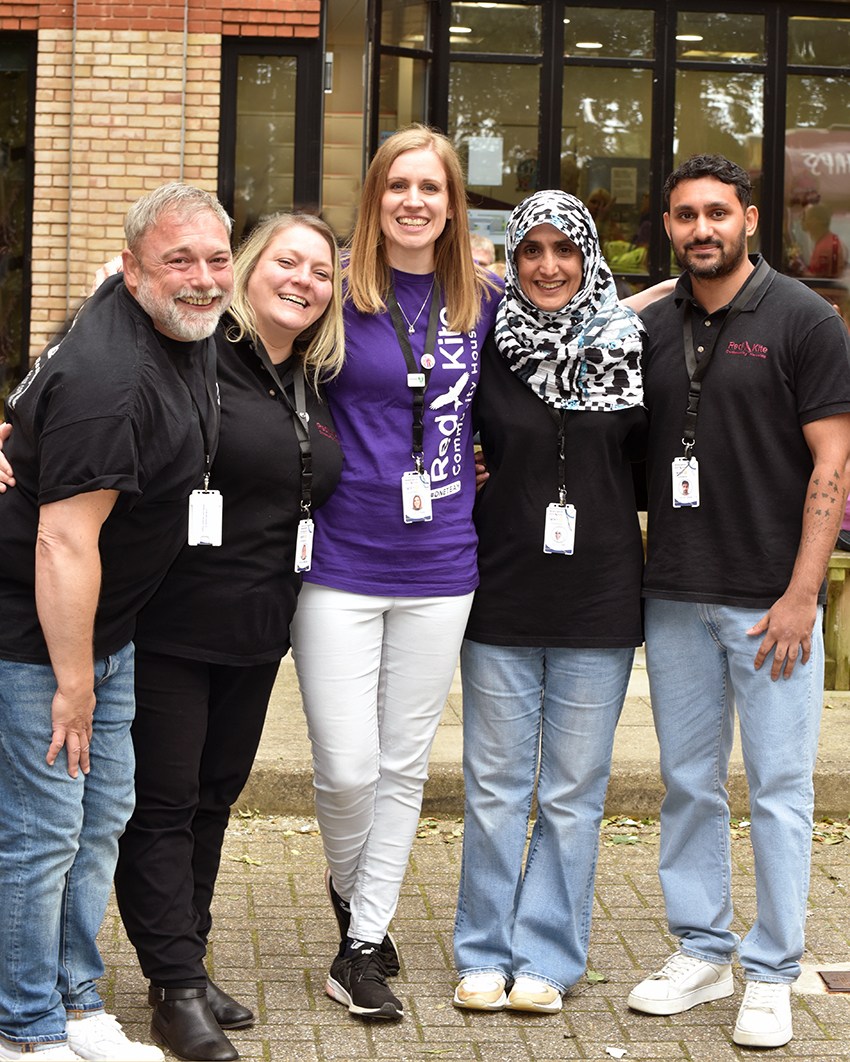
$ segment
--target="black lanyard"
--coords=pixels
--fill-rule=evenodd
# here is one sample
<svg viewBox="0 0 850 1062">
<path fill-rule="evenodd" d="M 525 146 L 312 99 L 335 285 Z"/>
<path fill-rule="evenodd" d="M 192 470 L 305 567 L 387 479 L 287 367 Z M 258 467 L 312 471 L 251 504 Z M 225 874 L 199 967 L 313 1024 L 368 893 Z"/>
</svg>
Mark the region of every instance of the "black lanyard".
<svg viewBox="0 0 850 1062">
<path fill-rule="evenodd" d="M 565 429 L 568 410 L 564 406 L 557 410 L 547 403 L 547 409 L 557 426 L 558 466 L 559 503 L 562 507 L 566 505 L 567 494 L 565 480 L 566 467 L 565 456 Z"/>
<path fill-rule="evenodd" d="M 211 464 L 217 448 L 220 424 L 220 410 L 217 391 L 216 362 L 214 350 L 214 340 L 208 340 L 205 345 L 204 358 L 204 376 L 209 408 L 212 412 L 212 425 L 208 427 L 207 420 L 197 401 L 192 387 L 183 372 L 179 358 L 176 354 L 170 355 L 177 371 L 187 388 L 193 405 L 197 413 L 204 445 L 205 465 L 203 480 L 203 489 L 208 490 L 211 471 Z"/>
<path fill-rule="evenodd" d="M 408 371 L 408 379 L 417 378 L 420 382 L 409 386 L 413 397 L 412 454 L 417 472 L 421 474 L 424 470 L 424 398 L 433 365 L 441 298 L 441 291 L 439 286 L 435 284 L 431 294 L 431 302 L 423 358 L 423 364 L 427 359 L 432 363 L 423 367 L 417 366 L 410 342 L 408 331 L 404 324 L 399 306 L 391 283 L 387 298 L 389 311 L 398 340 Z"/>
<path fill-rule="evenodd" d="M 300 449 L 301 465 L 301 510 L 305 517 L 309 515 L 312 502 L 311 496 L 312 488 L 312 451 L 308 426 L 310 418 L 306 408 L 306 395 L 303 365 L 300 357 L 293 355 L 293 383 L 295 398 L 294 406 L 288 395 L 276 368 L 262 342 L 258 340 L 256 346 L 258 355 L 278 386 L 280 396 L 294 414 L 294 425 Z"/>
<path fill-rule="evenodd" d="M 712 355 L 721 332 L 744 308 L 759 292 L 769 279 L 771 270 L 766 260 L 760 258 L 750 281 L 739 290 L 731 304 L 727 313 L 719 328 L 715 331 L 698 363 L 696 357 L 693 339 L 692 314 L 692 304 L 690 299 L 685 300 L 683 316 L 683 333 L 685 360 L 690 382 L 682 441 L 685 447 L 685 457 L 689 460 L 695 441 L 698 409 L 702 382 L 707 372 Z"/>
</svg>

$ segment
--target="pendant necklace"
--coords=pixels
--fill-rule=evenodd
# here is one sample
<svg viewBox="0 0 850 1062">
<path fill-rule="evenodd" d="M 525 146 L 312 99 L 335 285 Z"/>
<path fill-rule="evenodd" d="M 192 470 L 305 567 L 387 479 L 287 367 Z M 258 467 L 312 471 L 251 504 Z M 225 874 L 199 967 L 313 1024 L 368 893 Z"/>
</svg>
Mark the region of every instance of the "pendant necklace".
<svg viewBox="0 0 850 1062">
<path fill-rule="evenodd" d="M 408 318 L 399 302 L 399 308 L 401 311 L 403 317 L 408 326 L 408 333 L 412 335 L 415 331 L 415 326 L 425 308 L 425 306 L 429 304 L 433 291 L 435 281 L 433 280 L 425 300 L 416 316 L 412 322 Z"/>
</svg>

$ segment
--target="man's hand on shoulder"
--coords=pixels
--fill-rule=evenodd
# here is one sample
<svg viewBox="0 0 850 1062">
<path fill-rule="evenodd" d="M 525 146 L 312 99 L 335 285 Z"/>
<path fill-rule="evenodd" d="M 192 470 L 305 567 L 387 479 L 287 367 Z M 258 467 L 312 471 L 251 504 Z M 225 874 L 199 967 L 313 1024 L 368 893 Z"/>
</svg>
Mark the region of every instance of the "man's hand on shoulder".
<svg viewBox="0 0 850 1062">
<path fill-rule="evenodd" d="M 4 442 L 10 437 L 12 430 L 11 424 L 5 422 L 0 425 L 0 493 L 4 492 L 7 486 L 14 486 L 15 484 L 12 468 L 2 451 Z"/>
<path fill-rule="evenodd" d="M 760 669 L 769 653 L 774 649 L 774 659 L 770 676 L 775 682 L 783 672 L 786 679 L 790 677 L 798 661 L 802 664 L 807 663 L 810 657 L 812 633 L 817 616 L 817 600 L 799 599 L 787 591 L 770 609 L 760 621 L 746 632 L 751 636 L 765 635 L 755 656 L 754 666 L 756 670 Z"/>
</svg>

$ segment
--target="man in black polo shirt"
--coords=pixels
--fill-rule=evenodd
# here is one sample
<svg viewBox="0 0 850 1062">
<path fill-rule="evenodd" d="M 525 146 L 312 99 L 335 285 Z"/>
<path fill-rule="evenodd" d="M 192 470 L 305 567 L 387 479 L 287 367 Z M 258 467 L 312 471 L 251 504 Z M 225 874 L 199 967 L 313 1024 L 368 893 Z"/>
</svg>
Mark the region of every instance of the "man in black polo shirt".
<svg viewBox="0 0 850 1062">
<path fill-rule="evenodd" d="M 218 420 L 213 332 L 233 293 L 229 219 L 214 196 L 188 185 L 166 185 L 135 203 L 127 215 L 123 276 L 110 278 L 84 306 L 63 341 L 45 351 L 27 378 L 7 400 L 6 413 L 14 428 L 6 450 L 16 476 L 16 488 L 0 493 L 0 920 L 0 1060 L 34 1056 L 46 1059 L 162 1060 L 160 1049 L 128 1041 L 114 1017 L 106 1014 L 94 983 L 104 970 L 94 941 L 104 914 L 117 856 L 117 844 L 133 806 L 133 634 L 136 613 L 150 598 L 185 539 L 188 495 L 202 484 L 214 450 Z"/>
<path fill-rule="evenodd" d="M 737 951 L 747 984 L 732 1039 L 746 1046 L 776 1047 L 791 1040 L 790 985 L 799 977 L 809 878 L 814 770 L 822 701 L 823 657 L 821 610 L 825 570 L 840 526 L 850 479 L 850 355 L 846 328 L 829 305 L 797 281 L 777 275 L 759 256 L 747 257 L 747 239 L 758 225 L 748 175 L 721 156 L 695 156 L 676 170 L 665 184 L 667 230 L 683 273 L 673 293 L 643 311 L 650 338 L 645 363 L 645 395 L 650 414 L 648 556 L 645 577 L 647 663 L 665 787 L 659 868 L 670 931 L 681 940 L 679 951 L 629 995 L 629 1006 L 653 1014 L 673 1014 L 734 993 L 731 963 Z M 758 917 L 742 941 L 733 933 L 727 776 L 736 707 L 750 792 Z"/>
</svg>

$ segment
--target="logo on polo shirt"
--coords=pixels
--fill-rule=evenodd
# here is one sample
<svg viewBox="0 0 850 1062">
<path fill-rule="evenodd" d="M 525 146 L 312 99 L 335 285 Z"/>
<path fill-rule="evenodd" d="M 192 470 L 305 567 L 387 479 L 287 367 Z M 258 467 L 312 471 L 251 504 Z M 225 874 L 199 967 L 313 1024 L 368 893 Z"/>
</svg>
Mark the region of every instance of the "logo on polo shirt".
<svg viewBox="0 0 850 1062">
<path fill-rule="evenodd" d="M 768 352 L 768 348 L 758 343 L 751 344 L 746 341 L 739 343 L 732 342 L 730 341 L 727 346 L 726 353 L 760 358 L 765 358 Z"/>
</svg>

